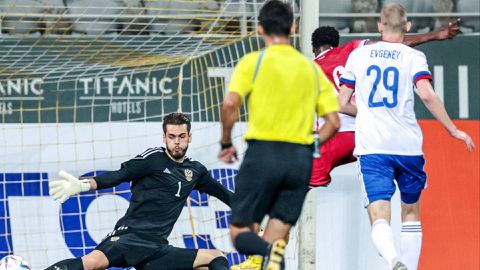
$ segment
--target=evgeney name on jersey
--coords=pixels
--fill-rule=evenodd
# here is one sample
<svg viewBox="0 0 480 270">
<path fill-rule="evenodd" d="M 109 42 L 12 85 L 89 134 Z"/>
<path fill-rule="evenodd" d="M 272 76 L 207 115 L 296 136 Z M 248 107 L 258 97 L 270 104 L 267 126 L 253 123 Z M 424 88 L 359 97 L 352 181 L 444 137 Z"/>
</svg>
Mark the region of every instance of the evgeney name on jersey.
<svg viewBox="0 0 480 270">
<path fill-rule="evenodd" d="M 422 145 L 423 139 L 421 130 L 417 122 L 414 110 L 414 87 L 417 81 L 424 79 L 431 79 L 425 55 L 421 52 L 400 43 L 392 43 L 383 41 L 356 49 L 350 55 L 346 65 L 345 71 L 340 80 L 344 84 L 355 90 L 356 96 L 356 102 L 358 110 L 356 118 L 356 147 L 354 152 L 356 155 L 377 154 L 422 155 Z"/>
</svg>

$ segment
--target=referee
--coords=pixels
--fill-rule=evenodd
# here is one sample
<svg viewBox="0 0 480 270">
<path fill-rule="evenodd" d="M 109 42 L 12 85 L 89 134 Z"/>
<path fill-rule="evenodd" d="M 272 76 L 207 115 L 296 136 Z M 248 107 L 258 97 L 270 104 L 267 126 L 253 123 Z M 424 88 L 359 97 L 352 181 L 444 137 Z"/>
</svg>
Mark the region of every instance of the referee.
<svg viewBox="0 0 480 270">
<path fill-rule="evenodd" d="M 295 224 L 300 214 L 307 190 L 311 172 L 314 137 L 312 133 L 315 113 L 325 119 L 325 124 L 319 131 L 320 143 L 325 142 L 335 134 L 340 125 L 337 113 L 339 108 L 334 89 L 320 68 L 296 50 L 290 44 L 290 34 L 294 29 L 292 8 L 281 1 L 274 0 L 266 3 L 260 11 L 258 32 L 265 41 L 266 49 L 245 55 L 238 63 L 233 74 L 229 88 L 222 107 L 222 133 L 220 159 L 230 164 L 237 159 L 236 152 L 231 140 L 231 132 L 243 102 L 248 96 L 248 127 L 245 137 L 249 145 L 239 172 L 232 204 L 231 236 L 234 245 L 239 252 L 248 255 L 260 255 L 264 257 L 263 269 L 280 269 L 284 267 L 285 240 L 291 227 Z M 259 224 L 267 213 L 270 217 L 262 238 L 257 235 Z"/>
<path fill-rule="evenodd" d="M 62 170 L 59 174 L 63 179 L 49 183 L 49 191 L 52 198 L 62 203 L 71 196 L 85 191 L 103 189 L 116 186 L 123 182 L 131 181 L 131 189 L 132 195 L 129 207 L 126 213 L 117 223 L 114 228 L 92 252 L 78 259 L 66 259 L 51 266 L 46 270 L 90 270 L 105 269 L 109 267 L 129 267 L 133 266 L 138 270 L 202 269 L 217 270 L 228 270 L 228 261 L 219 250 L 178 248 L 170 246 L 167 239 L 175 224 L 191 191 L 195 189 L 214 196 L 226 204 L 230 205 L 232 193 L 211 177 L 206 168 L 200 163 L 184 157 L 191 139 L 190 129 L 191 125 L 190 120 L 182 113 L 171 113 L 164 118 L 163 124 L 165 148 L 150 148 L 134 158 L 122 164 L 120 170 L 105 173 L 90 179 L 80 180 Z"/>
</svg>

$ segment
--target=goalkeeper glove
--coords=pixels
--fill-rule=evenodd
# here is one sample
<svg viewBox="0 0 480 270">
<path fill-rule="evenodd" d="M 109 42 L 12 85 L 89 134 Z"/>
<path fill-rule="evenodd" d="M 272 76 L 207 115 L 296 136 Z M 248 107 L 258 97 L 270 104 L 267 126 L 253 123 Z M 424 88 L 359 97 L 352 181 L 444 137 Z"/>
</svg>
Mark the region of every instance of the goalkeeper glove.
<svg viewBox="0 0 480 270">
<path fill-rule="evenodd" d="M 81 192 L 89 191 L 91 187 L 89 179 L 80 180 L 72 175 L 62 170 L 58 174 L 61 179 L 49 182 L 49 193 L 52 198 L 57 201 L 61 203 L 65 202 L 69 198 L 74 195 L 78 194 Z"/>
</svg>

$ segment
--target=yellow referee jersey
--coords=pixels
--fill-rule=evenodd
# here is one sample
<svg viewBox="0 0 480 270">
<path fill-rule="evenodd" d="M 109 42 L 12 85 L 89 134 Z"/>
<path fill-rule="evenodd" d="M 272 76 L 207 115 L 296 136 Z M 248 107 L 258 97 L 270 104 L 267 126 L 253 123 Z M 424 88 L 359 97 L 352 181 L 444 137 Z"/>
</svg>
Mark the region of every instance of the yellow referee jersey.
<svg viewBox="0 0 480 270">
<path fill-rule="evenodd" d="M 320 117 L 331 112 L 337 112 L 339 108 L 334 88 L 320 68 L 312 61 L 308 59 L 290 45 L 272 45 L 262 51 L 247 54 L 238 62 L 230 82 L 229 91 L 237 93 L 242 97 L 242 101 L 248 96 L 248 128 L 244 139 L 252 139 L 270 141 L 279 141 L 303 144 L 312 144 L 314 139 L 312 133 L 314 122 L 315 110 Z"/>
</svg>

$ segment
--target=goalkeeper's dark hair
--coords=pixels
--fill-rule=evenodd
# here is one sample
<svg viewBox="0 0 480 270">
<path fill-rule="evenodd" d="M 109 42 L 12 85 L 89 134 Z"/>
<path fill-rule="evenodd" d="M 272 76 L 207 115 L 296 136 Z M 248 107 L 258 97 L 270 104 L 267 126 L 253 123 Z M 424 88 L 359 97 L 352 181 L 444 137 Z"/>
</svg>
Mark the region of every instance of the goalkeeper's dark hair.
<svg viewBox="0 0 480 270">
<path fill-rule="evenodd" d="M 188 132 L 190 132 L 191 128 L 191 123 L 190 118 L 186 115 L 182 113 L 170 113 L 163 118 L 163 132 L 166 133 L 167 129 L 167 125 L 181 125 L 186 124 Z"/>
<path fill-rule="evenodd" d="M 338 31 L 333 27 L 329 26 L 324 26 L 317 28 L 312 34 L 311 40 L 312 44 L 313 49 L 318 49 L 322 46 L 324 45 L 328 45 L 334 47 L 338 47 L 339 43 L 340 36 Z"/>
<path fill-rule="evenodd" d="M 287 4 L 277 0 L 272 0 L 264 4 L 259 13 L 259 23 L 263 28 L 266 35 L 289 36 L 293 21 L 294 18 L 293 13 L 291 6 Z"/>
</svg>

